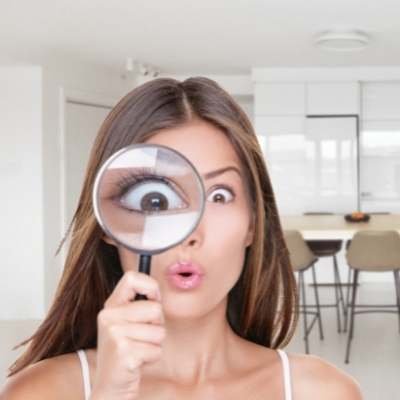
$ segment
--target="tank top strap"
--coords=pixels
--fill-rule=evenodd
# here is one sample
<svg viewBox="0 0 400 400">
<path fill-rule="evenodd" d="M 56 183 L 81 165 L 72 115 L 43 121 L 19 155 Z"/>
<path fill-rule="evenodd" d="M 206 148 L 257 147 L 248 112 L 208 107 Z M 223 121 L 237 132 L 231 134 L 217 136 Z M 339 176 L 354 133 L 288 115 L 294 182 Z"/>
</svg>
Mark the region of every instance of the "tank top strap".
<svg viewBox="0 0 400 400">
<path fill-rule="evenodd" d="M 91 392 L 90 381 L 89 366 L 86 354 L 84 350 L 78 350 L 77 353 L 78 356 L 80 361 L 82 373 L 83 383 L 84 392 L 85 400 L 89 400 L 90 394 Z"/>
<path fill-rule="evenodd" d="M 284 389 L 285 396 L 285 400 L 292 400 L 292 392 L 291 377 L 290 373 L 289 360 L 287 354 L 283 350 L 277 349 L 277 351 L 279 355 L 282 362 L 283 371 Z"/>
</svg>

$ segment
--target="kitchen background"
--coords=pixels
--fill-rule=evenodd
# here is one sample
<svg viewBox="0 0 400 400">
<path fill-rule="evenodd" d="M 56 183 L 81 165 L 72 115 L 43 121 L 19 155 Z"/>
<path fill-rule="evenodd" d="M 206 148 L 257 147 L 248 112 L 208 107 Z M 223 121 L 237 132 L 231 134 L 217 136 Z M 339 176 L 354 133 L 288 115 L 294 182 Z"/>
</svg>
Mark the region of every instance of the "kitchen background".
<svg viewBox="0 0 400 400">
<path fill-rule="evenodd" d="M 400 215 L 400 2 L 387 0 L 318 0 L 210 1 L 127 1 L 31 1 L 0 2 L 0 171 L 2 194 L 0 201 L 0 250 L 3 256 L 0 290 L 0 384 L 4 381 L 6 368 L 19 352 L 10 350 L 14 344 L 31 334 L 48 309 L 62 271 L 65 248 L 56 257 L 55 252 L 67 228 L 75 207 L 90 147 L 100 124 L 114 104 L 128 91 L 147 80 L 165 76 L 181 79 L 191 76 L 204 75 L 216 80 L 241 104 L 254 124 L 274 186 L 281 215 L 286 217 L 325 212 L 342 215 L 358 210 L 370 213 Z M 357 316 L 350 364 L 344 364 L 346 333 L 337 333 L 335 308 L 324 308 L 323 312 L 325 337 L 321 342 L 314 327 L 310 337 L 310 351 L 325 358 L 354 375 L 361 384 L 366 400 L 398 398 L 400 365 L 400 336 L 396 314 L 370 314 Z M 396 302 L 392 274 L 370 273 L 362 277 L 359 292 L 360 300 L 387 303 Z M 323 258 L 316 265 L 322 300 L 333 300 L 331 259 Z M 337 257 L 342 281 L 346 282 L 348 269 L 344 244 Z M 300 323 L 299 330 L 287 351 L 305 352 Z"/>
</svg>

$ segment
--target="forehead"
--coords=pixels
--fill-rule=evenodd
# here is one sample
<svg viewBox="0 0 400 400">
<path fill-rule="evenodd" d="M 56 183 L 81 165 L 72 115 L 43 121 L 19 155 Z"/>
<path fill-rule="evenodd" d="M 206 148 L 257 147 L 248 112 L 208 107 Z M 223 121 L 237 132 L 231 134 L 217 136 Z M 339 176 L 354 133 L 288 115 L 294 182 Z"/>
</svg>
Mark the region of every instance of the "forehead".
<svg viewBox="0 0 400 400">
<path fill-rule="evenodd" d="M 236 166 L 240 168 L 240 161 L 233 146 L 223 132 L 214 126 L 204 121 L 197 120 L 181 126 L 160 131 L 147 140 L 146 143 L 163 145 L 171 148 L 179 152 L 188 158 L 194 165 L 201 175 L 212 170 L 228 166 Z"/>
</svg>

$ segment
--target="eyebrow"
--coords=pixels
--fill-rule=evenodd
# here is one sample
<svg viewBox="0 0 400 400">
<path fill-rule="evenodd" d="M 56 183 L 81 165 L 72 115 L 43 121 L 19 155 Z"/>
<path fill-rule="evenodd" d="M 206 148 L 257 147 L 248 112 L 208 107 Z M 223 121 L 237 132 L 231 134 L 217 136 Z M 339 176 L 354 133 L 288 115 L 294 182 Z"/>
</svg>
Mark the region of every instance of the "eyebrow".
<svg viewBox="0 0 400 400">
<path fill-rule="evenodd" d="M 240 171 L 237 167 L 231 166 L 227 166 L 229 167 L 224 167 L 207 173 L 202 176 L 206 179 L 210 179 L 223 174 L 224 173 L 231 171 L 237 172 L 237 173 L 242 179 L 242 175 Z"/>
</svg>

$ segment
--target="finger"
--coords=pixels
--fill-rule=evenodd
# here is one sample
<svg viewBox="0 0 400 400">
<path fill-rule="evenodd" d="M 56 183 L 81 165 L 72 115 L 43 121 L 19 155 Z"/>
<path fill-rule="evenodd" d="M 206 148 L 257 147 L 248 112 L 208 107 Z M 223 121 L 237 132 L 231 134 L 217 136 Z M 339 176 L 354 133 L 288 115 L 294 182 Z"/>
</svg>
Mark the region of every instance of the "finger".
<svg viewBox="0 0 400 400">
<path fill-rule="evenodd" d="M 127 271 L 120 280 L 105 303 L 105 307 L 111 307 L 128 303 L 134 299 L 137 293 L 146 295 L 148 299 L 157 300 L 161 299 L 158 282 L 153 278 L 145 274 L 133 271 Z"/>
<path fill-rule="evenodd" d="M 101 310 L 98 316 L 99 322 L 102 325 L 107 327 L 113 324 L 123 321 L 130 323 L 145 323 L 164 324 L 164 319 L 162 306 L 159 302 L 150 300 L 146 301 L 139 301 L 133 302 L 119 306 L 105 308 Z"/>
<path fill-rule="evenodd" d="M 144 343 L 151 343 L 156 345 L 160 345 L 164 339 L 166 334 L 166 331 L 164 327 L 158 325 L 142 324 L 122 324 L 115 324 L 111 327 L 109 332 L 110 336 L 115 340 L 113 341 L 118 341 L 122 338 L 126 338 L 132 341 L 138 341 Z"/>
<path fill-rule="evenodd" d="M 138 367 L 144 363 L 154 362 L 160 359 L 162 355 L 162 348 L 161 346 L 149 343 L 136 342 L 129 347 L 130 350 L 129 354 L 132 354 L 128 357 L 126 357 L 127 363 L 130 369 L 134 369 Z"/>
</svg>

